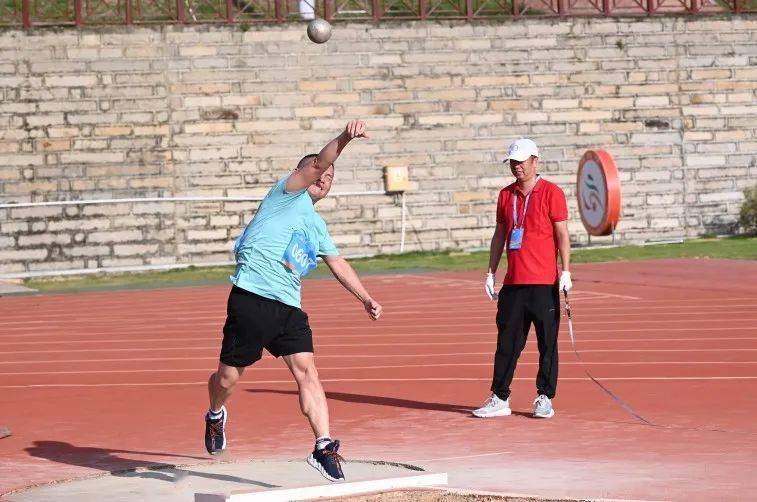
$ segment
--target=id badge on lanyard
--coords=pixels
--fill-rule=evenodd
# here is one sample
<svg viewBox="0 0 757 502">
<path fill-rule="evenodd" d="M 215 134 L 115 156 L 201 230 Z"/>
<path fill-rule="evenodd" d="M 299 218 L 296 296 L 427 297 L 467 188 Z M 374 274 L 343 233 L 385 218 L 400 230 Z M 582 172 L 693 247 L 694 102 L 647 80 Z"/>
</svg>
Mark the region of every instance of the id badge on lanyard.
<svg viewBox="0 0 757 502">
<path fill-rule="evenodd" d="M 304 232 L 297 230 L 293 234 L 291 239 L 280 261 L 293 272 L 301 277 L 305 277 L 309 273 L 317 267 L 316 256 L 316 252 Z"/>
<path fill-rule="evenodd" d="M 513 228 L 511 232 L 509 246 L 509 250 L 518 250 L 522 247 L 523 232 L 524 234 L 523 228 Z"/>
<path fill-rule="evenodd" d="M 513 194 L 512 198 L 513 204 L 513 227 L 510 236 L 508 250 L 517 250 L 521 249 L 523 243 L 525 219 L 531 194 L 531 192 L 529 192 L 524 201 L 523 214 L 523 220 L 519 222 L 517 211 L 517 194 Z"/>
</svg>

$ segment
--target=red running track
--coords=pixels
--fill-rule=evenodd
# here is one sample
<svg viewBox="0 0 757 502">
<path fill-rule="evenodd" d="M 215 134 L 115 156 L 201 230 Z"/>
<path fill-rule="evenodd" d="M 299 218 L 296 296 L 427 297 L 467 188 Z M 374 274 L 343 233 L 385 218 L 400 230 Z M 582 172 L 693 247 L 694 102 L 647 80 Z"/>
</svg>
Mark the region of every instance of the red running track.
<svg viewBox="0 0 757 502">
<path fill-rule="evenodd" d="M 693 500 L 757 498 L 757 400 L 757 263 L 743 261 L 665 260 L 576 266 L 572 304 L 579 349 L 591 373 L 656 426 L 650 427 L 631 417 L 587 378 L 572 351 L 565 322 L 561 331 L 561 366 L 555 419 L 530 419 L 537 359 L 533 333 L 519 363 L 513 389 L 514 416 L 483 420 L 468 415 L 487 398 L 495 340 L 494 305 L 485 298 L 480 273 L 407 274 L 365 277 L 364 282 L 386 310 L 379 323 L 370 322 L 361 307 L 333 280 L 306 281 L 304 303 L 314 329 L 318 367 L 330 400 L 333 434 L 342 440 L 345 457 L 409 462 L 449 474 L 452 487 L 547 496 Z M 10 297 L 0 299 L 0 422 L 15 433 L 0 442 L 0 493 L 36 484 L 161 463 L 194 464 L 216 461 L 205 454 L 202 442 L 207 376 L 216 364 L 228 286 Z M 282 362 L 268 357 L 248 371 L 230 404 L 229 451 L 221 460 L 295 458 L 307 455 L 312 439 L 297 404 L 295 387 Z"/>
</svg>

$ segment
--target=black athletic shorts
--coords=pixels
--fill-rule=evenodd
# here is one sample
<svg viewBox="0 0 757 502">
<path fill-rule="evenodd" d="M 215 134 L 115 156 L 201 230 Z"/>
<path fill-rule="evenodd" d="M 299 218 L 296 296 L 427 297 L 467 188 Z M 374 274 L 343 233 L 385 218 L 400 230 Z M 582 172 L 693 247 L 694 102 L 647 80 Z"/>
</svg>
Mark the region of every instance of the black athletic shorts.
<svg viewBox="0 0 757 502">
<path fill-rule="evenodd" d="M 276 357 L 305 352 L 313 352 L 312 334 L 306 313 L 300 309 L 253 293 L 234 286 L 230 293 L 227 305 L 227 317 L 223 330 L 224 334 L 220 357 L 220 361 L 228 366 L 241 367 L 249 366 L 260 359 L 264 348 Z"/>
</svg>

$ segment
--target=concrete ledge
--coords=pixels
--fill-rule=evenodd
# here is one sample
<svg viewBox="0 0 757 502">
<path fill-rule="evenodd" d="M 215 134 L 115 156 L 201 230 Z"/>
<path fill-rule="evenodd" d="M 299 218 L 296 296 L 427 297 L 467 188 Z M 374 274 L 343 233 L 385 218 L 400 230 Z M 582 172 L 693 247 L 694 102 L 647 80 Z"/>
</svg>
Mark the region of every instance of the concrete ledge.
<svg viewBox="0 0 757 502">
<path fill-rule="evenodd" d="M 324 497 L 334 497 L 355 495 L 400 489 L 437 486 L 447 484 L 447 473 L 437 473 L 354 482 L 343 482 L 327 485 L 323 485 L 295 488 L 278 489 L 252 492 L 233 492 L 229 495 L 213 494 L 195 494 L 195 502 L 277 502 L 309 500 Z"/>
<path fill-rule="evenodd" d="M 17 294 L 24 294 L 33 293 L 37 291 L 37 290 L 20 285 L 13 282 L 0 281 L 0 296 L 10 295 Z"/>
</svg>

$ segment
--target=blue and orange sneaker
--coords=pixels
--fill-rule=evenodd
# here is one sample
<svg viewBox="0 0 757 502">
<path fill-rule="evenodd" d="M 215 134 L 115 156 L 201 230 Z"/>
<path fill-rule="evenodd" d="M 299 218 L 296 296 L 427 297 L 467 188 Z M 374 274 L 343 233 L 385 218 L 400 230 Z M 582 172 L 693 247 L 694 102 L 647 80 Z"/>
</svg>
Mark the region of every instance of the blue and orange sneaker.
<svg viewBox="0 0 757 502">
<path fill-rule="evenodd" d="M 336 481 L 345 480 L 341 465 L 343 458 L 337 452 L 340 444 L 338 440 L 333 440 L 320 450 L 315 448 L 307 460 L 308 464 L 316 469 L 327 479 L 332 482 Z"/>
<path fill-rule="evenodd" d="M 208 452 L 212 455 L 214 455 L 222 453 L 226 446 L 225 425 L 227 418 L 227 412 L 225 406 L 222 406 L 220 418 L 212 419 L 209 411 L 205 417 L 206 426 L 205 431 L 205 446 Z"/>
</svg>

